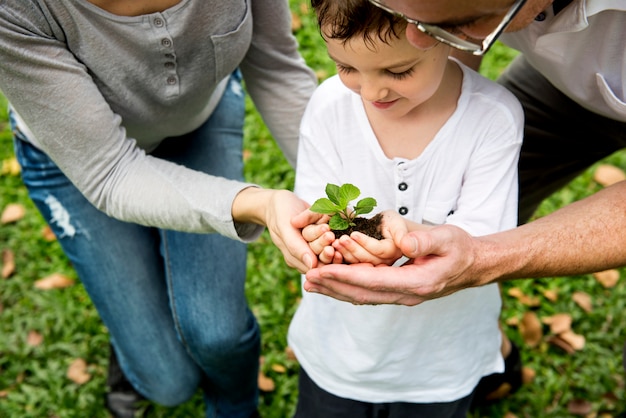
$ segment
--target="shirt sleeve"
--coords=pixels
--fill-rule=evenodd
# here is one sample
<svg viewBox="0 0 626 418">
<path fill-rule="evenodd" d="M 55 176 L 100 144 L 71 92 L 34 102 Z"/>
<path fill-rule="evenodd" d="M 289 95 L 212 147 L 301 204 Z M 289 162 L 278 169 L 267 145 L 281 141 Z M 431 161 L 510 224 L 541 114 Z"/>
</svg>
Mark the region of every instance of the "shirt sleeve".
<svg viewBox="0 0 626 418">
<path fill-rule="evenodd" d="M 253 24 L 253 36 L 249 51 L 240 67 L 246 83 L 246 88 L 264 120 L 290 164 L 295 167 L 299 125 L 302 114 L 317 83 L 315 75 L 311 69 L 307 67 L 303 59 L 298 52 L 298 45 L 291 28 L 291 14 L 286 0 L 252 0 Z"/>
</svg>

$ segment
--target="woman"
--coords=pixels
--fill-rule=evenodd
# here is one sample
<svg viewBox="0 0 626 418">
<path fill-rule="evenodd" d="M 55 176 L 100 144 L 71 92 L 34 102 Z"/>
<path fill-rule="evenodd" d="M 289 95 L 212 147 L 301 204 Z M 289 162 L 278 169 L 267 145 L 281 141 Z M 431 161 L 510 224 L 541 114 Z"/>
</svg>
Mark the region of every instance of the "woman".
<svg viewBox="0 0 626 418">
<path fill-rule="evenodd" d="M 143 395 L 160 404 L 175 405 L 189 399 L 201 385 L 206 396 L 206 416 L 248 417 L 256 413 L 259 329 L 244 296 L 246 250 L 244 242 L 251 241 L 267 226 L 275 243 L 283 250 L 288 265 L 304 270 L 306 266 L 297 260 L 309 250 L 297 231 L 290 226 L 289 219 L 307 205 L 289 192 L 260 189 L 242 181 L 242 147 L 244 107 L 241 74 L 254 102 L 288 159 L 294 162 L 300 115 L 317 81 L 297 52 L 297 45 L 291 33 L 288 4 L 283 0 L 221 2 L 210 0 L 25 0 L 17 2 L 0 1 L 0 88 L 10 101 L 16 152 L 30 196 L 53 229 L 108 328 L 120 365 L 133 386 Z"/>
</svg>

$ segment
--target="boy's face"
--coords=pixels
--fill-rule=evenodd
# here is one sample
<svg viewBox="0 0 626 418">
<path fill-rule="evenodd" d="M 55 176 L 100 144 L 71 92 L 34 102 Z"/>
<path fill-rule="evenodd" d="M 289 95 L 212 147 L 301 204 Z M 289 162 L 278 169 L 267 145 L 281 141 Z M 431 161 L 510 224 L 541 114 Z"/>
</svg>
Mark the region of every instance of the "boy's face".
<svg viewBox="0 0 626 418">
<path fill-rule="evenodd" d="M 348 88 L 361 96 L 365 106 L 369 110 L 384 112 L 387 117 L 398 118 L 406 115 L 432 97 L 440 86 L 446 67 L 449 48 L 442 44 L 435 43 L 427 50 L 416 49 L 407 40 L 403 32 L 399 39 L 394 37 L 387 43 L 380 41 L 376 35 L 372 35 L 372 41 L 365 41 L 361 36 L 348 40 L 345 44 L 342 40 L 326 39 L 329 56 L 335 61 L 340 79 Z"/>
</svg>

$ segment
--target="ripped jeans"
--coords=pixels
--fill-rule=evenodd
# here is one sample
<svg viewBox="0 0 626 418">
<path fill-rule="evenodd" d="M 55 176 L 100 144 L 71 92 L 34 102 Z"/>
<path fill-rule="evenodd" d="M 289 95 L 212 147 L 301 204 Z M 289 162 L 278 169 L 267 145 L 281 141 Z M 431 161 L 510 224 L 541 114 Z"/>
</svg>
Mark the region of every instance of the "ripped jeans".
<svg viewBox="0 0 626 418">
<path fill-rule="evenodd" d="M 95 209 L 71 183 L 47 155 L 32 145 L 15 125 L 15 118 L 11 118 L 15 139 L 15 152 L 22 169 L 22 177 L 32 199 L 55 233 L 65 253 L 72 263 L 109 332 L 121 366 L 127 377 L 139 392 L 156 403 L 171 406 L 187 401 L 201 386 L 205 395 L 207 417 L 249 417 L 254 414 L 258 400 L 257 384 L 260 335 L 258 324 L 248 307 L 244 291 L 246 271 L 246 244 L 214 234 L 191 234 L 142 226 L 116 220 Z M 195 131 L 180 137 L 166 139 L 153 154 L 198 170 L 234 179 L 242 179 L 242 147 L 244 108 L 244 96 L 235 87 L 240 86 L 240 75 L 235 73 L 219 105 L 209 120 Z"/>
</svg>

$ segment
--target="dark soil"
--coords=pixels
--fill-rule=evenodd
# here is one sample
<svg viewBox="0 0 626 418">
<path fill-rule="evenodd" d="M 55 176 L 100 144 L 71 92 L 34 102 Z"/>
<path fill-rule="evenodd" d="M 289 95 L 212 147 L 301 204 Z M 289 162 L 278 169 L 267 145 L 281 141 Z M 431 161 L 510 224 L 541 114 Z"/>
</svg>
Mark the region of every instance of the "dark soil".
<svg viewBox="0 0 626 418">
<path fill-rule="evenodd" d="M 368 218 L 358 217 L 354 219 L 355 226 L 352 226 L 347 229 L 343 230 L 333 230 L 334 234 L 337 239 L 344 235 L 350 235 L 352 232 L 357 231 L 363 233 L 379 240 L 384 239 L 380 231 L 380 224 L 382 220 L 382 214 L 376 214 L 373 218 Z"/>
</svg>

